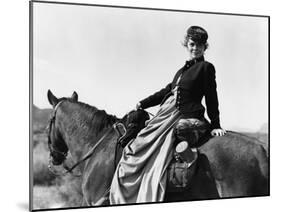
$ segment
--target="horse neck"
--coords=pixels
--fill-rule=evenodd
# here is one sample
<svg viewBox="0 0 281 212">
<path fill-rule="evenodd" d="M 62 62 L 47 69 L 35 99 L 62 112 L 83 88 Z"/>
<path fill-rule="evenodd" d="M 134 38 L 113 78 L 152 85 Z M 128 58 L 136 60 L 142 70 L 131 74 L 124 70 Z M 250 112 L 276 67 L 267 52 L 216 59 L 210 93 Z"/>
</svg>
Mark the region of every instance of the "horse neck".
<svg viewBox="0 0 281 212">
<path fill-rule="evenodd" d="M 60 131 L 68 147 L 72 157 L 76 161 L 80 160 L 89 150 L 90 148 L 94 146 L 105 133 L 112 128 L 112 125 L 115 121 L 113 116 L 107 117 L 103 117 L 106 119 L 101 119 L 101 122 L 104 121 L 104 123 L 100 123 L 97 116 L 93 113 L 100 111 L 98 110 L 94 111 L 94 107 L 92 110 L 86 109 L 81 109 L 81 105 L 73 103 L 64 106 L 58 115 L 60 117 L 59 122 Z M 104 116 L 109 116 L 105 112 Z"/>
</svg>

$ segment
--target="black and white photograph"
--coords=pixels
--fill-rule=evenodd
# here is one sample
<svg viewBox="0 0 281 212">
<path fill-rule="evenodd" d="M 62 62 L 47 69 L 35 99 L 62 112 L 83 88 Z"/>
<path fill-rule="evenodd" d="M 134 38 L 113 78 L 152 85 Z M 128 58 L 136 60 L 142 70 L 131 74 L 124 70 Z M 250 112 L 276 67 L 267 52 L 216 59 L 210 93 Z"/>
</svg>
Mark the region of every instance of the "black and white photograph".
<svg viewBox="0 0 281 212">
<path fill-rule="evenodd" d="M 270 16 L 262 14 L 246 14 L 139 7 L 90 4 L 30 1 L 30 108 L 30 210 L 63 209 L 71 209 L 131 205 L 132 209 L 138 204 L 188 202 L 211 200 L 245 198 L 262 198 L 270 195 L 269 93 L 269 26 Z"/>
</svg>

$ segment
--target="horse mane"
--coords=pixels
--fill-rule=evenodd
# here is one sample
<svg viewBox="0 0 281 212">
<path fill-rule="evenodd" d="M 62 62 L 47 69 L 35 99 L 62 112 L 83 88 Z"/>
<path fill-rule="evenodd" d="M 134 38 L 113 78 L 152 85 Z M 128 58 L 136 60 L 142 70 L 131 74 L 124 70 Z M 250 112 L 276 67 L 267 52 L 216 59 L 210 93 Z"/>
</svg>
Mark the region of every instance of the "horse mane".
<svg viewBox="0 0 281 212">
<path fill-rule="evenodd" d="M 82 102 L 79 102 L 69 101 L 79 106 L 79 112 L 87 114 L 87 119 L 89 120 L 81 120 L 87 122 L 91 127 L 92 130 L 97 133 L 101 131 L 105 128 L 109 126 L 112 126 L 115 122 L 119 120 L 115 115 L 113 115 L 107 114 L 105 110 L 99 110 L 98 108 Z"/>
</svg>

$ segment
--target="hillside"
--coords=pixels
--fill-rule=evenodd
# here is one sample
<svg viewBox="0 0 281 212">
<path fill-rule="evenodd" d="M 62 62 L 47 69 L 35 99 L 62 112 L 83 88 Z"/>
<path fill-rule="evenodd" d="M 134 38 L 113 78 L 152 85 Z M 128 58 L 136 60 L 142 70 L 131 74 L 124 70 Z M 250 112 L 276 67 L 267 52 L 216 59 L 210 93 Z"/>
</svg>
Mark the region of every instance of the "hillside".
<svg viewBox="0 0 281 212">
<path fill-rule="evenodd" d="M 38 131 L 42 131 L 45 130 L 46 126 L 47 126 L 50 115 L 52 111 L 52 109 L 41 109 L 34 105 L 33 104 L 32 112 L 32 116 L 33 130 L 34 132 Z"/>
<path fill-rule="evenodd" d="M 268 123 L 265 123 L 260 127 L 259 132 L 262 133 L 268 133 Z"/>
</svg>

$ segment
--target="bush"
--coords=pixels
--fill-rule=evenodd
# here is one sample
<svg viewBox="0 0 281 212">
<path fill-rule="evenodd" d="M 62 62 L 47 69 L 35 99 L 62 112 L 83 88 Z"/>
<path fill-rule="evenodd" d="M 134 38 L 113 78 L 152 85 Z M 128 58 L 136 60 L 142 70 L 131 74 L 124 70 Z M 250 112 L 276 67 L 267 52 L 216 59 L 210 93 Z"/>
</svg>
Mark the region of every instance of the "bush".
<svg viewBox="0 0 281 212">
<path fill-rule="evenodd" d="M 33 133 L 33 148 L 34 148 L 40 143 L 44 143 L 44 147 L 45 145 L 47 149 L 47 146 L 48 138 L 46 132 L 39 132 L 37 133 Z"/>
<path fill-rule="evenodd" d="M 60 196 L 61 196 L 65 203 L 66 207 L 77 207 L 81 206 L 82 200 L 83 194 L 82 196 L 81 181 L 81 177 L 73 177 L 73 176 L 69 174 L 65 176 L 57 179 L 57 185 Z"/>
<path fill-rule="evenodd" d="M 34 186 L 33 193 L 33 205 L 34 209 L 58 208 L 74 207 L 78 207 L 81 206 L 82 200 L 81 182 L 80 178 L 76 178 L 71 176 L 72 175 L 67 175 L 64 177 L 60 178 L 60 177 L 56 179 L 56 183 L 55 185 L 47 186 Z"/>
<path fill-rule="evenodd" d="M 47 144 L 40 142 L 41 143 L 37 144 L 33 151 L 33 179 L 34 185 L 51 185 L 56 176 L 49 171 L 48 168 L 48 162 L 49 154 L 47 148 Z"/>
<path fill-rule="evenodd" d="M 57 208 L 66 207 L 64 202 L 58 191 L 57 187 L 55 186 L 34 186 L 33 191 L 33 209 L 38 209 Z"/>
<path fill-rule="evenodd" d="M 82 201 L 81 178 L 77 178 L 70 175 L 67 175 L 63 177 L 57 177 L 55 181 L 54 180 L 55 185 L 45 186 L 34 186 L 33 193 L 33 203 L 34 209 L 56 208 L 77 207 L 81 206 Z"/>
</svg>

